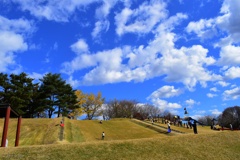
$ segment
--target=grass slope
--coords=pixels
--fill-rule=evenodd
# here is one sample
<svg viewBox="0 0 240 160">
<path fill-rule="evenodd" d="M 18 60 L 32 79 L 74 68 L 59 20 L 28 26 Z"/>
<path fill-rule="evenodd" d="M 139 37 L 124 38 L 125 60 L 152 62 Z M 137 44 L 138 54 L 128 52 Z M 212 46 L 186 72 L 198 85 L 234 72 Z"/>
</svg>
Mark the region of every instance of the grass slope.
<svg viewBox="0 0 240 160">
<path fill-rule="evenodd" d="M 35 145 L 52 144 L 57 143 L 59 139 L 59 127 L 58 125 L 60 121 L 60 119 L 43 119 L 45 118 L 39 119 L 25 119 L 23 118 L 22 120 L 20 134 L 19 146 L 31 145 Z M 10 119 L 9 123 L 8 136 L 8 142 L 9 140 L 8 146 L 10 147 L 15 145 L 15 140 L 17 123 L 17 119 Z M 3 119 L 0 119 L 0 135 L 2 136 L 3 127 L 4 121 Z"/>
<path fill-rule="evenodd" d="M 91 159 L 112 160 L 119 160 L 117 159 L 125 160 L 129 160 L 136 159 L 140 160 L 153 159 L 151 160 L 160 159 L 190 159 L 188 160 L 209 159 L 213 160 L 215 159 L 222 160 L 229 159 L 234 160 L 240 159 L 240 144 L 239 142 L 240 132 L 220 132 L 216 133 L 195 135 L 193 134 L 168 137 L 168 138 L 163 137 L 161 138 L 153 138 L 129 140 L 104 141 L 76 143 L 49 145 L 32 146 L 12 148 L 1 148 L 0 151 L 1 159 L 5 160 L 6 159 L 53 159 L 51 160 L 60 159 L 67 160 L 71 159 L 75 160 L 76 159 L 87 160 Z"/>
<path fill-rule="evenodd" d="M 20 146 L 16 147 L 0 148 L 0 159 L 49 159 L 53 160 L 58 159 L 82 159 L 80 160 L 88 159 L 115 160 L 119 159 L 123 160 L 140 159 L 138 160 L 147 159 L 217 159 L 240 159 L 240 131 L 213 131 L 208 127 L 198 127 L 199 134 L 196 135 L 189 129 L 172 126 L 175 130 L 180 130 L 187 134 L 166 134 L 160 133 L 160 129 L 153 128 L 159 125 L 167 126 L 163 124 L 158 124 L 154 125 L 147 123 L 138 124 L 128 119 L 121 119 L 106 121 L 101 124 L 97 121 L 81 121 L 65 119 L 64 136 L 65 141 L 58 142 L 59 126 L 60 119 L 23 119 L 21 133 Z M 16 120 L 11 119 L 9 130 L 9 137 L 15 137 L 14 124 L 16 127 Z M 106 136 L 105 140 L 100 140 L 102 131 L 106 132 Z M 2 127 L 3 121 L 0 119 L 0 132 L 2 132 Z"/>
<path fill-rule="evenodd" d="M 137 124 L 133 123 L 128 119 L 119 119 L 107 121 L 103 121 L 102 125 L 96 120 L 88 120 L 84 121 L 72 120 L 65 119 L 65 125 L 66 123 L 65 132 L 65 139 L 70 142 L 88 142 L 97 141 L 101 140 L 101 136 L 102 132 L 105 132 L 105 141 L 118 140 L 137 139 L 141 138 L 145 138 L 162 137 L 167 135 L 159 134 L 158 132 L 147 127 L 141 126 Z M 71 126 L 71 129 L 68 128 L 68 126 Z"/>
</svg>

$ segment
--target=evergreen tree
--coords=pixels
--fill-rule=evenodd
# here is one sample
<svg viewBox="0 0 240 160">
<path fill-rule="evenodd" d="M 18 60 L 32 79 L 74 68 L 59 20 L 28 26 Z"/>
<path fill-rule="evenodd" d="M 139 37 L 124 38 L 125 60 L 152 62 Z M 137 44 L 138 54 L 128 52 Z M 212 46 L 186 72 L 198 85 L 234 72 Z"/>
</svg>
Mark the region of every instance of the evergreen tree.
<svg viewBox="0 0 240 160">
<path fill-rule="evenodd" d="M 57 113 L 59 118 L 60 113 L 66 114 L 69 110 L 75 108 L 76 101 L 76 97 L 72 88 L 70 85 L 66 84 L 65 80 L 62 79 L 60 75 L 61 74 L 54 74 L 48 73 L 41 79 L 39 80 L 43 83 L 42 84 L 40 88 L 40 92 L 45 95 L 45 109 L 48 113 L 48 117 L 51 118 L 53 114 L 53 113 Z"/>
<path fill-rule="evenodd" d="M 75 92 L 69 84 L 65 84 L 60 93 L 57 97 L 58 97 L 59 103 L 58 109 L 57 112 L 58 118 L 61 112 L 63 116 L 67 116 L 69 112 L 70 112 L 78 107 L 76 104 L 77 102 L 77 95 L 76 97 Z"/>
<path fill-rule="evenodd" d="M 12 108 L 13 108 L 20 114 L 24 117 L 30 117 L 30 110 L 29 105 L 31 100 L 33 87 L 34 86 L 32 82 L 34 80 L 31 78 L 27 77 L 27 74 L 23 72 L 22 73 L 18 75 L 14 74 L 11 74 L 10 77 L 10 89 L 7 95 L 8 103 L 10 103 Z"/>
<path fill-rule="evenodd" d="M 8 98 L 9 98 L 10 86 L 10 82 L 7 74 L 0 73 L 0 103 L 9 103 Z"/>
</svg>

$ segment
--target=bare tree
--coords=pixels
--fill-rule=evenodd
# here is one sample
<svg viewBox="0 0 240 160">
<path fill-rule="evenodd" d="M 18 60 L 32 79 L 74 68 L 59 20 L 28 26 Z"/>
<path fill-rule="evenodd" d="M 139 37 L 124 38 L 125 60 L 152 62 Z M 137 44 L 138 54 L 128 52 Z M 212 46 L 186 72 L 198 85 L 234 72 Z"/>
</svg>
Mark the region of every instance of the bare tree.
<svg viewBox="0 0 240 160">
<path fill-rule="evenodd" d="M 210 115 L 206 115 L 206 116 L 199 117 L 197 120 L 205 125 L 210 126 L 214 125 L 213 124 L 213 120 L 215 119 L 215 117 Z"/>
<path fill-rule="evenodd" d="M 231 123 L 234 129 L 235 128 L 239 128 L 240 122 L 240 107 L 238 106 L 233 106 L 235 107 L 230 107 L 226 108 L 223 112 L 220 121 L 221 119 L 221 124 L 226 127 L 229 127 Z"/>
<path fill-rule="evenodd" d="M 136 106 L 137 102 L 133 100 L 122 100 L 120 101 L 115 99 L 110 101 L 109 101 L 106 106 L 106 111 L 105 109 L 104 114 L 107 114 L 105 115 L 111 118 L 122 118 L 126 117 L 127 118 L 131 118 L 134 113 L 135 109 L 136 111 Z"/>
</svg>

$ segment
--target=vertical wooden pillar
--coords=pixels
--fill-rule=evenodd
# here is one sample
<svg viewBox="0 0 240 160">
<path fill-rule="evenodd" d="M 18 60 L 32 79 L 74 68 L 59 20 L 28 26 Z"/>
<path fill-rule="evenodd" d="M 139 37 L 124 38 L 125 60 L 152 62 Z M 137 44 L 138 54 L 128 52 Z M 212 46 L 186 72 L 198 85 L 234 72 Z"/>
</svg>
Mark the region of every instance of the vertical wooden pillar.
<svg viewBox="0 0 240 160">
<path fill-rule="evenodd" d="M 8 127 L 10 115 L 11 110 L 10 106 L 6 108 L 6 114 L 4 124 L 3 130 L 2 137 L 1 147 L 6 147 L 6 141 L 7 137 Z"/>
<path fill-rule="evenodd" d="M 19 145 L 20 129 L 21 123 L 21 118 L 23 117 L 19 116 L 18 119 L 17 127 L 16 136 L 15 143 L 15 147 Z"/>
</svg>

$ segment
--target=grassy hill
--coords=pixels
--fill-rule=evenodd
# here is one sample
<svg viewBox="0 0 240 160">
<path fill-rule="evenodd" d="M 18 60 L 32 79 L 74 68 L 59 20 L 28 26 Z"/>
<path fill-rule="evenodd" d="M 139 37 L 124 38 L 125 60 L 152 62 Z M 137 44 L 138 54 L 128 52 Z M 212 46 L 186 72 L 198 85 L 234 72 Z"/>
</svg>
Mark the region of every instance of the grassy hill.
<svg viewBox="0 0 240 160">
<path fill-rule="evenodd" d="M 199 134 L 195 135 L 190 129 L 172 126 L 173 130 L 178 130 L 186 134 L 182 134 L 173 132 L 169 134 L 166 133 L 166 129 L 161 127 L 167 127 L 163 124 L 157 124 L 153 125 L 147 122 L 134 121 L 127 119 L 120 119 L 105 121 L 101 124 L 97 121 L 81 121 L 65 119 L 64 136 L 64 140 L 59 142 L 60 125 L 59 127 L 60 118 L 54 119 L 23 119 L 20 138 L 20 147 L 14 147 L 15 129 L 16 123 L 16 119 L 11 119 L 8 134 L 9 144 L 9 148 L 0 148 L 0 159 L 69 159 L 89 159 L 104 159 L 108 160 L 123 159 L 135 159 L 207 159 L 240 159 L 240 131 L 214 131 L 210 130 L 210 127 L 198 127 Z M 107 134 L 105 140 L 101 140 L 101 134 L 103 131 Z M 2 133 L 3 119 L 0 119 L 0 136 Z"/>
<path fill-rule="evenodd" d="M 20 146 L 31 145 L 53 144 L 58 142 L 59 138 L 58 139 L 59 129 L 59 125 L 60 119 L 24 119 L 23 117 L 21 125 L 20 138 L 19 144 Z M 15 145 L 15 139 L 16 133 L 17 119 L 10 119 L 9 123 L 8 136 L 9 145 L 8 146 L 10 147 Z M 0 119 L 0 135 L 2 136 L 3 127 L 4 121 L 3 119 Z"/>
</svg>

